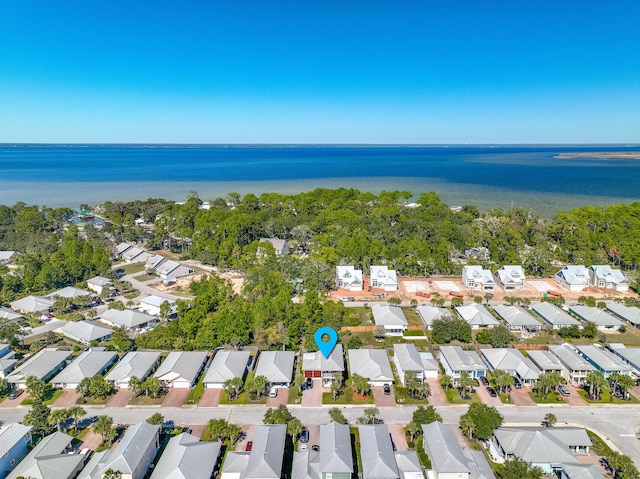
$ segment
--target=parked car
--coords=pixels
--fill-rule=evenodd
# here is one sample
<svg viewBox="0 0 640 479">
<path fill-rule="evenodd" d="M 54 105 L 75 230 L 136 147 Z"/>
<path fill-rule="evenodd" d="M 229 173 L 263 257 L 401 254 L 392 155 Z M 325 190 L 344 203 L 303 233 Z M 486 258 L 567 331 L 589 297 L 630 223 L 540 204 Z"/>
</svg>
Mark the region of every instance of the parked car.
<svg viewBox="0 0 640 479">
<path fill-rule="evenodd" d="M 491 397 L 497 397 L 497 393 L 496 393 L 495 389 L 489 386 L 485 388 Z"/>
<path fill-rule="evenodd" d="M 522 384 L 518 381 L 516 380 L 514 384 L 514 385 L 516 389 L 520 389 L 522 388 Z"/>
<path fill-rule="evenodd" d="M 272 387 L 269 392 L 269 396 L 270 398 L 274 398 L 277 397 L 278 391 L 278 389 L 274 387 Z"/>
<path fill-rule="evenodd" d="M 251 451 L 252 449 L 253 442 L 252 441 L 248 441 L 246 445 L 245 451 Z"/>
<path fill-rule="evenodd" d="M 488 379 L 486 377 L 482 376 L 481 376 L 478 378 L 482 385 L 487 386 L 489 385 Z"/>
<path fill-rule="evenodd" d="M 570 391 L 566 386 L 562 385 L 559 386 L 559 391 L 561 395 L 565 396 L 569 396 L 570 395 Z"/>
<path fill-rule="evenodd" d="M 391 389 L 389 384 L 384 384 L 383 389 L 385 395 L 390 395 L 391 393 Z"/>
<path fill-rule="evenodd" d="M 306 381 L 306 388 L 308 389 L 312 389 L 313 387 L 313 379 L 311 378 L 307 378 Z"/>
<path fill-rule="evenodd" d="M 313 451 L 317 451 L 315 452 L 319 451 L 319 445 L 315 444 L 317 445 L 312 445 L 312 447 L 311 447 Z"/>
<path fill-rule="evenodd" d="M 21 389 L 14 389 L 13 392 L 12 390 L 8 396 L 8 399 L 12 400 L 18 398 L 23 392 L 23 390 Z"/>
<path fill-rule="evenodd" d="M 300 443 L 307 443 L 309 440 L 309 432 L 307 428 L 305 427 L 303 427 L 300 436 Z"/>
</svg>

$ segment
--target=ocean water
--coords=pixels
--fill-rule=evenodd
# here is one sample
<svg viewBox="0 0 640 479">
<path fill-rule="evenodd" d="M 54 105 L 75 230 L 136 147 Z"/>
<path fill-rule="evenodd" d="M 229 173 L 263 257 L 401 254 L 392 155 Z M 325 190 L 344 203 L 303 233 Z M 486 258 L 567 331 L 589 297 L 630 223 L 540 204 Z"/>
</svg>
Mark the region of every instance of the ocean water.
<svg viewBox="0 0 640 479">
<path fill-rule="evenodd" d="M 587 158 L 559 159 L 554 157 L 561 153 L 600 151 L 637 151 L 639 147 L 605 146 L 429 146 L 375 147 L 283 146 L 275 147 L 253 146 L 91 145 L 0 145 L 0 204 L 12 204 L 18 201 L 39 205 L 76 207 L 81 203 L 95 204 L 107 200 L 144 199 L 151 196 L 183 201 L 190 190 L 196 190 L 204 201 L 234 191 L 242 194 L 274 191 L 289 194 L 321 187 L 351 187 L 378 193 L 382 190 L 409 190 L 416 196 L 424 191 L 435 190 L 448 205 L 475 204 L 482 209 L 515 206 L 531 207 L 549 216 L 555 212 L 582 205 L 602 205 L 640 200 L 640 160 Z"/>
</svg>

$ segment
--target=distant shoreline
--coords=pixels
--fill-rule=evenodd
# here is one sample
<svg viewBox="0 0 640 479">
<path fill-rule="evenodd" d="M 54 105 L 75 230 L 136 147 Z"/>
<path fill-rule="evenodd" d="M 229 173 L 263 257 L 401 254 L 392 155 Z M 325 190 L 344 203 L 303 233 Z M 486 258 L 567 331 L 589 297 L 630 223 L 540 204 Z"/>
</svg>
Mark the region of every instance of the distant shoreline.
<svg viewBox="0 0 640 479">
<path fill-rule="evenodd" d="M 622 159 L 633 159 L 640 160 L 640 152 L 582 152 L 578 153 L 562 153 L 558 155 L 554 156 L 554 158 L 562 159 L 575 158 L 599 158 Z"/>
</svg>

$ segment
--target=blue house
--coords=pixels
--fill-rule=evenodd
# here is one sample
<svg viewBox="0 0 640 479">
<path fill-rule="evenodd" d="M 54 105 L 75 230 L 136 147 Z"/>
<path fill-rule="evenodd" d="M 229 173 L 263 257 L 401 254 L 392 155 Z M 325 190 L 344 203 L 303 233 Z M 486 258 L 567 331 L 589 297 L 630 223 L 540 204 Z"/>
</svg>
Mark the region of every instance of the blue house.
<svg viewBox="0 0 640 479">
<path fill-rule="evenodd" d="M 13 423 L 0 428 L 0 479 L 4 478 L 26 457 L 28 448 L 31 443 L 31 426 L 26 426 L 20 423 Z"/>
</svg>

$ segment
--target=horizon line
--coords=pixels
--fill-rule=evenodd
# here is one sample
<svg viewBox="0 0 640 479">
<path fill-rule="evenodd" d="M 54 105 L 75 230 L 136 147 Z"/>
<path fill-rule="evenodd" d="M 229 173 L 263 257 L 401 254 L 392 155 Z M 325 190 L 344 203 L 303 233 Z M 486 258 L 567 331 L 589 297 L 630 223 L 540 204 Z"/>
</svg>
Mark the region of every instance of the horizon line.
<svg viewBox="0 0 640 479">
<path fill-rule="evenodd" d="M 620 147 L 631 148 L 640 147 L 640 142 L 608 143 L 496 143 L 492 142 L 486 143 L 327 143 L 308 143 L 302 142 L 296 143 L 193 143 L 171 142 L 167 143 L 159 142 L 0 142 L 0 147 L 23 146 L 151 146 L 180 147 L 184 146 L 199 147 L 315 147 L 490 147 L 575 147 Z"/>
</svg>

